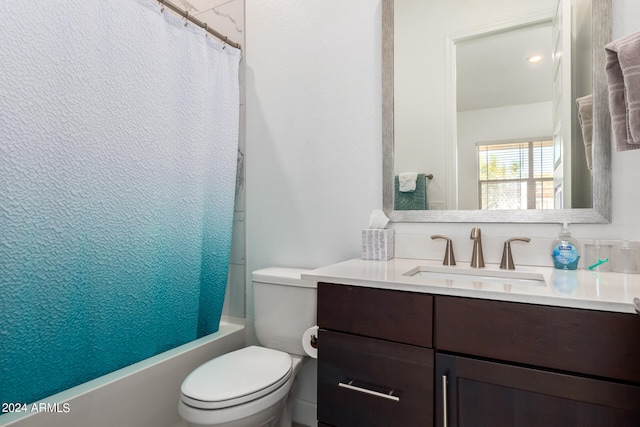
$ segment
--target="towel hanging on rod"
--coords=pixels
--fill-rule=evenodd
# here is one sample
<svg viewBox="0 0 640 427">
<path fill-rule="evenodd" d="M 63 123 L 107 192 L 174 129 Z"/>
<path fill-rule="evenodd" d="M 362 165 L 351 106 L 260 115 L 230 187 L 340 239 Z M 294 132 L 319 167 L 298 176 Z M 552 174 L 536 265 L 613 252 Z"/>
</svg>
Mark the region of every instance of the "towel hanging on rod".
<svg viewBox="0 0 640 427">
<path fill-rule="evenodd" d="M 636 32 L 613 41 L 605 45 L 607 59 L 605 73 L 606 71 L 609 93 L 609 104 L 614 142 L 617 151 L 624 151 L 640 148 L 640 76 L 638 72 L 640 65 L 640 32 Z"/>
</svg>

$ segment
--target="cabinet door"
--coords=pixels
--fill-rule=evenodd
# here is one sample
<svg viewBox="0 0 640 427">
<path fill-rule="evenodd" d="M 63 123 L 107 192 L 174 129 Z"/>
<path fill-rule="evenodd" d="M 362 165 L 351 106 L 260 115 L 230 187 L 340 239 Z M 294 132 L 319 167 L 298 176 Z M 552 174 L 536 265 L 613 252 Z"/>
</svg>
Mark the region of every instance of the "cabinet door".
<svg viewBox="0 0 640 427">
<path fill-rule="evenodd" d="M 459 427 L 495 426 L 504 427 L 595 426 L 640 427 L 640 387 L 504 364 L 437 353 L 436 358 L 436 426 Z"/>
<path fill-rule="evenodd" d="M 433 425 L 433 374 L 434 362 L 432 349 L 330 331 L 321 329 L 318 338 L 318 418 L 321 422 L 338 427 L 424 427 Z"/>
</svg>

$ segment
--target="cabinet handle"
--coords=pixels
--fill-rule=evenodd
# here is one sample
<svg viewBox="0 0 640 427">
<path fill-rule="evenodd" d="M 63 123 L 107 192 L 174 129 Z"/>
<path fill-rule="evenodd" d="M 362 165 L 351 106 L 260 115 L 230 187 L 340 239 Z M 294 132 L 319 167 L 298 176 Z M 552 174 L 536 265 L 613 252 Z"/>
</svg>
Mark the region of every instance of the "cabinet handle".
<svg viewBox="0 0 640 427">
<path fill-rule="evenodd" d="M 392 394 L 395 390 L 392 390 L 387 394 L 379 392 L 365 388 L 353 385 L 354 381 L 351 380 L 347 383 L 339 382 L 337 386 L 344 388 L 379 397 L 398 402 L 401 401 L 399 397 Z"/>
<path fill-rule="evenodd" d="M 443 404 L 443 427 L 448 427 L 447 411 L 448 407 L 447 398 L 447 383 L 448 379 L 446 374 L 442 374 L 442 390 L 443 400 L 442 398 Z"/>
</svg>

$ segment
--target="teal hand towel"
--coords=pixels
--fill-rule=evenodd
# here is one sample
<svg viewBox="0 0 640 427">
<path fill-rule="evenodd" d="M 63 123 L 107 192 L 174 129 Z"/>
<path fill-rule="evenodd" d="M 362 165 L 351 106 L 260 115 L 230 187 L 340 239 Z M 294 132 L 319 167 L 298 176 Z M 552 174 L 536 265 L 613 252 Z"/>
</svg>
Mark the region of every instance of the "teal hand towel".
<svg viewBox="0 0 640 427">
<path fill-rule="evenodd" d="M 427 197 L 427 187 L 425 174 L 420 173 L 416 181 L 416 189 L 411 192 L 399 192 L 399 179 L 397 175 L 395 177 L 395 194 L 394 198 L 395 202 L 395 210 L 428 210 Z"/>
</svg>

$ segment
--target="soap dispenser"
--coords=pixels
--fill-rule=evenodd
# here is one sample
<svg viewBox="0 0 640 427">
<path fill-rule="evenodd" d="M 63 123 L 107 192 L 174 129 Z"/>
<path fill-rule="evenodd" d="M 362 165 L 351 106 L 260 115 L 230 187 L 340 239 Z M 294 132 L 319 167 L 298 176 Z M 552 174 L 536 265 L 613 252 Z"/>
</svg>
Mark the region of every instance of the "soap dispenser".
<svg viewBox="0 0 640 427">
<path fill-rule="evenodd" d="M 576 240 L 572 238 L 568 228 L 568 223 L 564 223 L 563 228 L 557 239 L 554 240 L 552 247 L 552 251 L 551 255 L 556 269 L 567 270 L 576 270 L 577 268 L 580 257 L 579 253 L 578 244 Z"/>
</svg>

